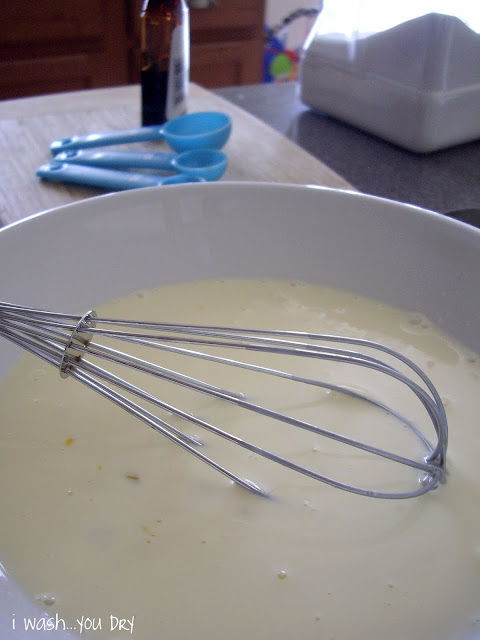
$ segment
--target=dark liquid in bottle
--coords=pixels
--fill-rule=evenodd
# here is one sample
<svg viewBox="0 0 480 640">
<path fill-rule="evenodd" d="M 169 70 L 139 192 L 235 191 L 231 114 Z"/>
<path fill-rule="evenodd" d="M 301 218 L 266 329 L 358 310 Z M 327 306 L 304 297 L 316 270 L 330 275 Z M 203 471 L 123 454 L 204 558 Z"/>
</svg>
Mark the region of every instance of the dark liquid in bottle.
<svg viewBox="0 0 480 640">
<path fill-rule="evenodd" d="M 168 71 L 161 71 L 154 66 L 141 71 L 142 109 L 142 126 L 148 126 L 165 122 L 166 118 L 166 102 L 165 97 L 167 93 L 168 79 Z"/>
<path fill-rule="evenodd" d="M 141 46 L 142 62 L 141 77 L 142 99 L 142 125 L 147 126 L 163 123 L 167 120 L 178 116 L 185 112 L 185 101 L 186 91 L 185 80 L 188 67 L 188 38 L 184 37 L 188 34 L 188 10 L 182 0 L 144 0 L 141 16 Z"/>
</svg>

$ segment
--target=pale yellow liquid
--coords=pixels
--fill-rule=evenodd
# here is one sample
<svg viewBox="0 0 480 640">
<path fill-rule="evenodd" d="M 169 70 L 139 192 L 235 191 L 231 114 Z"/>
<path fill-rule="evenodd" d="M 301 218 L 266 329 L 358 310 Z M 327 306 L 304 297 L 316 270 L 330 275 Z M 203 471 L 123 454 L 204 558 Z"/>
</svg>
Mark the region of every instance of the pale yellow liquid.
<svg viewBox="0 0 480 640">
<path fill-rule="evenodd" d="M 250 281 L 211 281 L 172 286 L 155 292 L 142 292 L 96 309 L 103 316 L 304 330 L 368 337 L 392 346 L 414 360 L 432 378 L 445 404 L 450 428 L 447 483 L 424 496 L 406 501 L 385 501 L 353 495 L 299 476 L 222 442 L 174 417 L 171 424 L 197 435 L 206 444 L 202 451 L 270 491 L 272 499 L 253 496 L 73 379 L 63 380 L 53 368 L 27 355 L 3 383 L 0 392 L 2 423 L 0 431 L 0 562 L 50 617 L 57 613 L 79 632 L 77 620 L 83 616 L 102 621 L 102 631 L 82 636 L 118 638 L 131 634 L 110 631 L 110 615 L 133 620 L 133 636 L 140 640 L 289 639 L 351 640 L 360 638 L 449 640 L 480 625 L 480 360 L 415 314 L 401 312 L 362 298 L 301 283 L 254 280 Z M 221 427 L 278 449 L 281 453 L 342 479 L 391 490 L 397 482 L 417 487 L 416 475 L 328 444 L 318 435 L 270 425 L 255 416 L 244 417 L 236 408 L 201 395 L 196 401 L 174 388 L 150 380 L 144 384 L 170 402 L 181 404 Z M 345 433 L 369 437 L 370 427 L 383 444 L 421 458 L 421 445 L 379 412 L 310 386 L 287 396 L 287 387 L 232 368 L 216 377 L 208 363 L 183 358 L 184 372 L 209 379 L 288 412 L 296 410 L 307 420 Z M 400 404 L 402 411 L 415 417 L 430 437 L 432 432 L 416 403 L 388 382 L 358 368 L 344 373 L 358 387 Z M 308 361 L 300 369 L 337 381 L 329 365 Z M 173 358 L 156 354 L 171 367 Z"/>
</svg>

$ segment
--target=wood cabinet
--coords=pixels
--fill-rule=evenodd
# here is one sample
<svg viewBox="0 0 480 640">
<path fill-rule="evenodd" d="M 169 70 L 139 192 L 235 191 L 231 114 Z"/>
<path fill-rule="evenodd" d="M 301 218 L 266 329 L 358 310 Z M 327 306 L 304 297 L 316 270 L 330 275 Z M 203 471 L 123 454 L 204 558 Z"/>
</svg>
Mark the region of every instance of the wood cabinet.
<svg viewBox="0 0 480 640">
<path fill-rule="evenodd" d="M 2 28 L 0 32 L 0 98 L 17 97 L 37 94 L 122 84 L 129 82 L 133 68 L 129 65 L 130 45 L 134 39 L 133 26 L 128 14 L 128 4 L 118 0 L 84 0 L 80 2 L 71 0 L 0 0 L 0 7 L 2 14 Z"/>
<path fill-rule="evenodd" d="M 190 9 L 191 35 L 191 79 L 206 87 L 216 87 L 258 83 L 262 80 L 264 19 L 264 0 L 217 0 L 216 5 L 206 9 Z"/>
<path fill-rule="evenodd" d="M 139 81 L 139 16 L 142 0 L 31 0 L 0 0 L 3 27 L 0 31 L 0 99 L 71 90 L 120 85 Z M 215 0 L 206 8 L 190 8 L 191 40 L 191 80 L 209 88 L 261 82 L 262 75 L 264 8 L 265 0 Z"/>
</svg>

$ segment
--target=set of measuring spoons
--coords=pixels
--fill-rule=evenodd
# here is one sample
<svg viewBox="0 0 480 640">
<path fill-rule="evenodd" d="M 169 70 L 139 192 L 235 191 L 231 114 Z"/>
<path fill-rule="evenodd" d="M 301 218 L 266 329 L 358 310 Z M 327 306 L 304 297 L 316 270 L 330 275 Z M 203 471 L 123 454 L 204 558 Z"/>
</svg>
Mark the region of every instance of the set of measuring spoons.
<svg viewBox="0 0 480 640">
<path fill-rule="evenodd" d="M 38 168 L 36 174 L 43 180 L 89 186 L 112 190 L 122 190 L 161 185 L 218 180 L 226 170 L 228 162 L 226 154 L 221 150 L 230 136 L 232 124 L 231 119 L 227 114 L 212 111 L 187 114 L 169 121 L 163 125 L 151 126 L 107 133 L 97 133 L 55 140 L 50 146 L 54 160 Z M 165 140 L 176 153 L 157 152 L 113 151 L 99 150 L 94 148 L 129 143 L 150 141 Z M 136 173 L 125 169 L 144 169 L 176 172 L 172 175 L 161 176 L 150 173 Z"/>
</svg>

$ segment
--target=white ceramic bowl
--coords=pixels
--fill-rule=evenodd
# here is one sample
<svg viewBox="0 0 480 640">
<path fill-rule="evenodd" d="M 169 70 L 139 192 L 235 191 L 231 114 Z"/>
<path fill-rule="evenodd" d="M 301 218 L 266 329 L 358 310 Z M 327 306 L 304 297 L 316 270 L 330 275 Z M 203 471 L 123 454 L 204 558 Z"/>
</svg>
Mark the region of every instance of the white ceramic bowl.
<svg viewBox="0 0 480 640">
<path fill-rule="evenodd" d="M 139 289 L 173 282 L 218 276 L 229 277 L 269 276 L 302 279 L 357 292 L 400 307 L 425 313 L 432 321 L 477 351 L 480 343 L 480 231 L 437 214 L 406 205 L 367 196 L 321 188 L 251 183 L 213 183 L 170 186 L 98 197 L 34 216 L 0 231 L 0 271 L 2 275 L 1 297 L 6 301 L 66 311 L 84 311 L 105 300 Z M 20 639 L 22 632 L 12 630 L 12 614 L 19 618 L 35 615 L 32 607 L 12 581 L 0 577 L 0 638 Z M 18 349 L 0 340 L 0 376 L 6 372 L 18 354 Z M 36 633 L 35 637 L 52 637 L 49 631 Z"/>
</svg>

